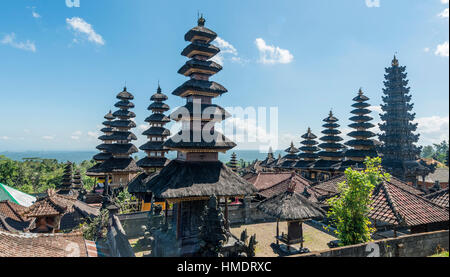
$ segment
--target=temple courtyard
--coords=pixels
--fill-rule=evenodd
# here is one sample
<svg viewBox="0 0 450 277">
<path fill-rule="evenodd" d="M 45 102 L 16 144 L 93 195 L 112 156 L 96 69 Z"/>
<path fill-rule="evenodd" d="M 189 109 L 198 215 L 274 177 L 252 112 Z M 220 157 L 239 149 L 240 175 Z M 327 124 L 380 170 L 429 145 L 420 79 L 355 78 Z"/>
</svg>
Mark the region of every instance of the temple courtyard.
<svg viewBox="0 0 450 277">
<path fill-rule="evenodd" d="M 246 225 L 242 225 L 238 227 L 231 228 L 231 232 L 238 237 L 246 228 L 249 235 L 256 234 L 256 239 L 258 243 L 256 247 L 256 257 L 269 257 L 280 256 L 274 252 L 271 245 L 275 243 L 276 226 L 276 222 L 269 223 L 265 223 Z M 304 241 L 304 247 L 309 249 L 311 252 L 329 249 L 327 243 L 337 239 L 330 235 L 307 224 L 303 224 Z M 287 223 L 280 223 L 280 233 L 287 233 Z M 294 246 L 298 248 L 298 245 Z"/>
</svg>

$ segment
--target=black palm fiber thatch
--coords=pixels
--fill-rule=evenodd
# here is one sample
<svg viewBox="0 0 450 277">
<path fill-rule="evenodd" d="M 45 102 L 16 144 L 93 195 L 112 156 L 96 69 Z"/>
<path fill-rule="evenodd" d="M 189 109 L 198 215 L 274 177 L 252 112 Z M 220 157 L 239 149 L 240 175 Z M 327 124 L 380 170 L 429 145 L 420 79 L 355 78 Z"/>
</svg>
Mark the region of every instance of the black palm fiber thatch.
<svg viewBox="0 0 450 277">
<path fill-rule="evenodd" d="M 318 205 L 312 202 L 303 196 L 294 192 L 286 191 L 284 194 L 277 195 L 265 200 L 258 205 L 257 209 L 263 212 L 280 220 L 284 221 L 297 220 L 319 219 L 325 217 L 325 211 L 321 209 Z"/>
<path fill-rule="evenodd" d="M 165 167 L 161 171 L 158 176 L 150 180 L 147 184 L 147 190 L 154 192 L 155 196 L 167 199 L 186 198 L 205 197 L 209 198 L 212 194 L 218 197 L 229 197 L 244 196 L 252 194 L 256 192 L 256 188 L 245 180 L 241 178 L 235 173 L 221 162 L 217 161 L 211 162 L 185 162 L 177 160 L 173 160 Z"/>
</svg>

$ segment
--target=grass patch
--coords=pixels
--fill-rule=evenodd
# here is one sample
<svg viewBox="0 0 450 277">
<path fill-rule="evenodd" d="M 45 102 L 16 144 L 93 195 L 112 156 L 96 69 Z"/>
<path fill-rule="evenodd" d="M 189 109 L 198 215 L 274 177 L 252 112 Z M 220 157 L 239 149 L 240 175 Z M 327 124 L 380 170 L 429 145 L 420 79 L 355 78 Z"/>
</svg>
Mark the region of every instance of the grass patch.
<svg viewBox="0 0 450 277">
<path fill-rule="evenodd" d="M 449 252 L 447 251 L 445 251 L 431 256 L 432 257 L 449 257 Z"/>
</svg>

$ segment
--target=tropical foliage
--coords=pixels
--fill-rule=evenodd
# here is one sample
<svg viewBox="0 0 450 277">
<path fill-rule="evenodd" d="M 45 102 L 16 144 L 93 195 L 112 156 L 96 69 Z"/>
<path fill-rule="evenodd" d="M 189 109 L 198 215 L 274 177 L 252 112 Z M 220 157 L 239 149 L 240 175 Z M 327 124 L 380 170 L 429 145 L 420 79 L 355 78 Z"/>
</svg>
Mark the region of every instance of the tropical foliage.
<svg viewBox="0 0 450 277">
<path fill-rule="evenodd" d="M 423 147 L 421 154 L 422 159 L 423 158 L 432 158 L 437 161 L 438 161 L 443 164 L 447 164 L 448 153 L 449 149 L 449 145 L 448 141 L 442 141 L 441 143 L 437 144 L 430 145 Z"/>
<path fill-rule="evenodd" d="M 350 245 L 367 242 L 371 240 L 371 235 L 375 230 L 371 227 L 371 223 L 368 217 L 370 210 L 371 199 L 372 193 L 376 185 L 384 179 L 389 180 L 390 175 L 382 172 L 381 163 L 381 158 L 367 158 L 365 162 L 366 169 L 361 171 L 348 168 L 345 172 L 347 180 L 339 185 L 340 195 L 328 200 L 330 207 L 328 215 L 332 222 L 336 227 L 336 233 L 342 245 Z"/>
<path fill-rule="evenodd" d="M 21 161 L 12 160 L 4 156 L 0 156 L 0 183 L 10 186 L 29 194 L 38 193 L 42 193 L 46 191 L 50 188 L 54 188 L 61 183 L 65 164 L 53 159 L 28 158 Z M 85 161 L 80 164 L 74 164 L 74 170 L 80 170 L 83 182 L 86 189 L 92 189 L 95 181 L 91 178 L 86 176 L 86 170 L 94 165 L 94 161 Z"/>
</svg>

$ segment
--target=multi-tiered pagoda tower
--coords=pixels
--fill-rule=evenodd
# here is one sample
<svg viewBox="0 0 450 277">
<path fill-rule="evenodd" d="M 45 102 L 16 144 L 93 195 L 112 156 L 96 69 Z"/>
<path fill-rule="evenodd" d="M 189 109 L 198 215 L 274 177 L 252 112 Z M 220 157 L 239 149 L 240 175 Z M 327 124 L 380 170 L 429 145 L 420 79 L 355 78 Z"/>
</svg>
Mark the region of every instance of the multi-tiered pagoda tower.
<svg viewBox="0 0 450 277">
<path fill-rule="evenodd" d="M 182 55 L 191 59 L 177 72 L 191 79 L 173 91 L 173 95 L 179 96 L 186 99 L 186 105 L 171 116 L 172 119 L 182 121 L 182 130 L 165 142 L 164 146 L 171 150 L 178 151 L 177 159 L 172 161 L 156 176 L 147 183 L 147 189 L 153 192 L 156 198 L 161 198 L 173 204 L 174 214 L 172 225 L 165 230 L 155 234 L 154 248 L 151 253 L 156 256 L 194 256 L 199 255 L 201 240 L 199 227 L 204 224 L 201 216 L 210 198 L 214 196 L 221 200 L 225 205 L 225 217 L 227 222 L 228 213 L 227 204 L 229 198 L 237 197 L 241 198 L 256 191 L 254 187 L 218 160 L 218 153 L 231 149 L 237 145 L 214 129 L 214 124 L 223 120 L 228 116 L 221 107 L 211 103 L 213 99 L 228 92 L 223 86 L 208 79 L 222 69 L 220 65 L 211 60 L 221 50 L 210 44 L 218 35 L 205 27 L 205 20 L 202 16 L 198 21 L 198 25 L 186 33 L 185 40 L 191 43 L 182 51 Z"/>
<path fill-rule="evenodd" d="M 349 119 L 354 122 L 348 126 L 356 130 L 351 132 L 348 135 L 354 139 L 347 142 L 346 145 L 352 148 L 345 152 L 345 156 L 347 160 L 343 163 L 343 167 L 347 167 L 351 166 L 362 167 L 364 164 L 365 157 L 376 157 L 377 155 L 375 144 L 372 138 L 377 135 L 369 130 L 370 129 L 376 126 L 369 122 L 374 119 L 370 116 L 371 110 L 369 110 L 370 104 L 366 103 L 371 99 L 364 95 L 362 89 L 360 89 L 357 96 L 352 100 L 356 102 L 351 107 L 356 108 L 350 112 L 355 115 Z"/>
<path fill-rule="evenodd" d="M 165 156 L 169 151 L 163 147 L 163 144 L 170 134 L 170 131 L 164 127 L 170 120 L 164 113 L 171 108 L 163 102 L 169 98 L 163 93 L 159 85 L 156 94 L 152 95 L 150 100 L 154 102 L 147 108 L 153 113 L 145 121 L 150 124 L 150 128 L 143 132 L 143 135 L 147 136 L 148 142 L 139 148 L 147 153 L 148 156 L 138 161 L 137 165 L 144 169 L 145 173 L 148 175 L 161 169 L 166 165 L 168 160 Z"/>
<path fill-rule="evenodd" d="M 130 101 L 135 98 L 125 87 L 123 91 L 118 94 L 116 98 L 120 100 L 114 105 L 119 109 L 112 115 L 117 119 L 110 122 L 110 128 L 112 128 L 112 132 L 107 132 L 101 139 L 105 141 L 105 143 L 98 146 L 97 149 L 111 154 L 112 157 L 106 160 L 99 166 L 92 171 L 95 173 L 102 173 L 107 176 L 106 181 L 109 189 L 115 189 L 126 186 L 131 180 L 140 171 L 131 155 L 138 152 L 138 150 L 131 142 L 137 139 L 135 135 L 131 131 L 131 129 L 136 127 L 136 123 L 132 119 L 136 117 L 134 113 L 128 110 L 134 108 L 134 104 Z"/>
<path fill-rule="evenodd" d="M 316 140 L 317 136 L 311 132 L 311 128 L 308 128 L 307 133 L 301 136 L 304 140 L 300 142 L 302 146 L 298 149 L 303 152 L 297 155 L 299 160 L 294 166 L 295 169 L 300 170 L 303 177 L 310 179 L 314 179 L 315 175 L 310 173 L 309 169 L 318 158 L 319 157 L 317 153 L 320 149 L 317 147 L 318 143 Z"/>
<path fill-rule="evenodd" d="M 284 151 L 289 154 L 282 157 L 283 162 L 282 163 L 280 167 L 280 168 L 285 169 L 291 170 L 295 167 L 294 166 L 298 160 L 297 154 L 299 151 L 300 150 L 295 147 L 293 142 L 292 141 L 290 147 L 285 150 Z"/>
<path fill-rule="evenodd" d="M 343 154 L 342 150 L 345 147 L 340 143 L 343 139 L 338 135 L 342 133 L 337 129 L 341 126 L 336 122 L 340 121 L 334 116 L 331 110 L 329 116 L 323 120 L 326 124 L 322 126 L 326 129 L 321 132 L 325 135 L 319 139 L 324 143 L 318 144 L 322 151 L 318 153 L 319 159 L 314 163 L 313 169 L 317 172 L 319 176 L 317 176 L 318 180 L 321 180 L 323 175 L 324 179 L 335 174 L 335 171 L 338 170 L 341 165 L 343 158 Z"/>
<path fill-rule="evenodd" d="M 147 191 L 146 184 L 150 178 L 153 178 L 169 161 L 166 156 L 168 149 L 163 148 L 163 144 L 171 132 L 164 126 L 171 121 L 164 113 L 171 109 L 168 105 L 164 103 L 168 98 L 162 91 L 161 87 L 158 84 L 157 92 L 149 98 L 152 102 L 148 108 L 152 113 L 145 121 L 150 125 L 149 129 L 143 132 L 143 135 L 147 136 L 148 142 L 141 146 L 140 149 L 146 152 L 147 156 L 137 162 L 137 165 L 145 171 L 132 180 L 128 185 L 128 191 L 139 199 L 141 204 L 141 210 L 147 210 L 151 208 L 151 202 L 152 196 L 151 192 Z"/>
<path fill-rule="evenodd" d="M 237 156 L 236 153 L 232 153 L 230 162 L 230 166 L 229 167 L 235 172 L 237 172 L 238 168 Z"/>
<path fill-rule="evenodd" d="M 410 112 L 413 110 L 414 104 L 410 104 L 411 100 L 410 89 L 408 85 L 407 75 L 405 66 L 400 66 L 395 55 L 390 67 L 385 69 L 386 72 L 383 92 L 386 96 L 381 97 L 384 103 L 381 107 L 384 113 L 381 116 L 383 123 L 379 125 L 380 129 L 383 133 L 379 135 L 379 139 L 383 144 L 380 148 L 383 158 L 383 167 L 391 174 L 405 181 L 416 182 L 416 176 L 421 174 L 416 170 L 420 170 L 420 166 L 416 161 L 419 157 L 422 148 L 415 146 L 419 139 L 419 135 L 414 133 L 417 129 L 418 124 L 411 123 L 415 118 L 415 114 Z"/>
<path fill-rule="evenodd" d="M 112 154 L 104 148 L 100 152 L 93 157 L 93 160 L 97 162 L 93 167 L 87 170 L 86 175 L 92 177 L 96 179 L 96 185 L 98 180 L 98 182 L 103 184 L 105 181 L 105 175 L 97 171 L 98 168 L 103 162 L 112 157 Z M 105 126 L 100 131 L 104 134 L 97 138 L 102 141 L 102 144 L 97 147 L 106 144 L 111 144 L 114 142 L 109 138 L 113 133 L 113 129 L 111 126 L 112 121 L 115 119 L 111 111 L 104 116 L 105 121 L 102 124 Z"/>
<path fill-rule="evenodd" d="M 61 184 L 58 187 L 57 185 L 58 193 L 58 194 L 67 195 L 71 194 L 71 191 L 73 183 L 73 170 L 72 166 L 73 166 L 71 162 L 67 162 L 65 166 Z"/>
</svg>

